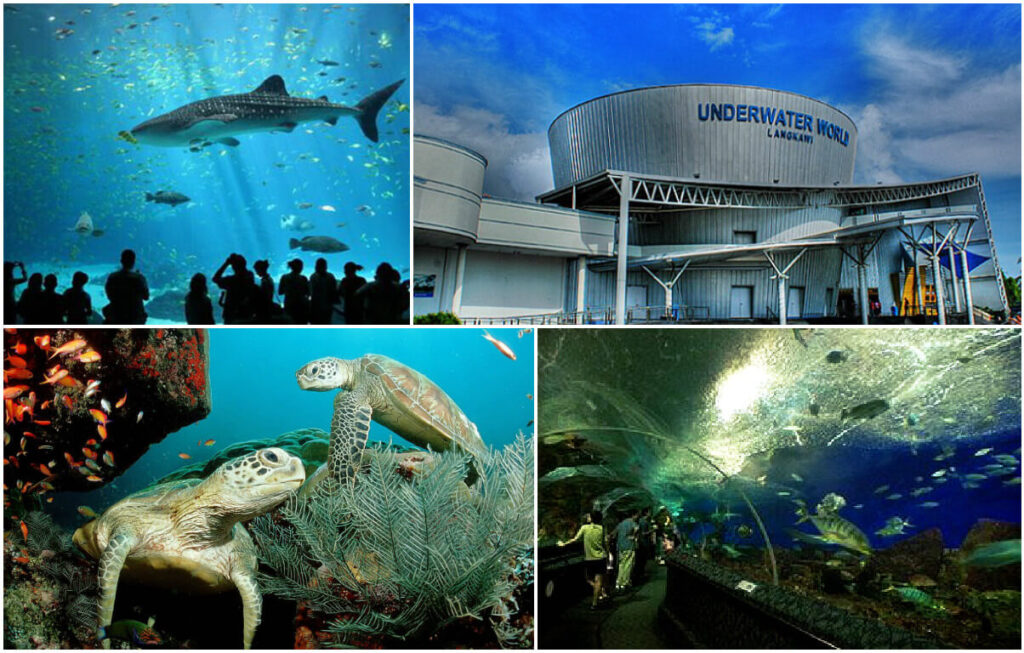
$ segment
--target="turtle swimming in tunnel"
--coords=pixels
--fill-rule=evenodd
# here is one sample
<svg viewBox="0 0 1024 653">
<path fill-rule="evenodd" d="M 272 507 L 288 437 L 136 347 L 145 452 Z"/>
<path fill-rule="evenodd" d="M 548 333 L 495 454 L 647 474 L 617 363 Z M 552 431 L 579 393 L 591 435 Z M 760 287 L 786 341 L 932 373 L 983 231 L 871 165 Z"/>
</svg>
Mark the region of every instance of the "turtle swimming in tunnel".
<svg viewBox="0 0 1024 653">
<path fill-rule="evenodd" d="M 160 484 L 133 494 L 117 502 L 96 519 L 77 529 L 72 540 L 77 546 L 99 562 L 99 628 L 109 628 L 113 616 L 118 580 L 122 575 L 149 584 L 211 595 L 238 588 L 243 604 L 243 647 L 249 649 L 261 615 L 262 597 L 256 583 L 257 553 L 251 538 L 241 523 L 269 511 L 286 500 L 306 480 L 302 460 L 278 448 L 267 448 L 225 463 L 204 480 L 188 479 Z M 110 639 L 103 639 L 103 647 L 110 648 Z"/>
<path fill-rule="evenodd" d="M 486 448 L 476 426 L 443 390 L 423 374 L 397 361 L 381 355 L 367 354 L 359 358 L 350 360 L 328 357 L 311 361 L 295 373 L 300 389 L 318 391 L 342 390 L 335 396 L 327 463 L 312 474 L 299 495 L 306 497 L 325 477 L 338 480 L 353 478 L 361 463 L 372 419 L 416 445 L 442 451 L 455 447 L 478 458 L 485 453 Z"/>
</svg>

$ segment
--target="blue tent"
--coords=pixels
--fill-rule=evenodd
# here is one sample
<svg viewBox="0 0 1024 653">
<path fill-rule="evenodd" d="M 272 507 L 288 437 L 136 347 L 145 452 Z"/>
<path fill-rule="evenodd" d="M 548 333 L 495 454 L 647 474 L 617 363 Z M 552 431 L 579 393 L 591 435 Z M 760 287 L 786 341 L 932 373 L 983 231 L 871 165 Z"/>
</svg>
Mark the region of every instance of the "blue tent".
<svg viewBox="0 0 1024 653">
<path fill-rule="evenodd" d="M 950 257 L 952 256 L 956 265 L 956 273 L 958 278 L 963 278 L 963 267 L 959 251 L 952 253 L 950 247 L 948 246 L 940 250 L 939 257 L 940 264 L 948 269 L 951 269 Z M 990 259 L 990 257 L 974 254 L 968 250 L 967 254 L 968 270 L 973 270 L 981 264 Z M 913 245 L 908 242 L 904 242 L 904 260 L 907 266 L 913 266 L 913 261 L 912 256 L 907 252 L 913 250 Z M 930 255 L 932 250 L 932 243 L 920 243 L 920 251 L 926 255 Z"/>
</svg>

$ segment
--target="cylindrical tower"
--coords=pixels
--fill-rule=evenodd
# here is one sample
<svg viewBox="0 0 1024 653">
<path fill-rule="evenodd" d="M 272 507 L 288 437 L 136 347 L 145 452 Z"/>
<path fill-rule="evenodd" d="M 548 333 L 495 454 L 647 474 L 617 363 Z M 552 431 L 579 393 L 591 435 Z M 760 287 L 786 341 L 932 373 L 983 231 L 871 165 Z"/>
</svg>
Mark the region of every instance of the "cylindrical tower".
<svg viewBox="0 0 1024 653">
<path fill-rule="evenodd" d="M 563 188 L 606 169 L 718 183 L 794 186 L 827 186 L 852 183 L 857 136 L 856 126 L 846 114 L 818 100 L 788 92 L 748 86 L 695 84 L 643 88 L 599 97 L 565 111 L 554 120 L 548 131 L 555 188 Z"/>
</svg>

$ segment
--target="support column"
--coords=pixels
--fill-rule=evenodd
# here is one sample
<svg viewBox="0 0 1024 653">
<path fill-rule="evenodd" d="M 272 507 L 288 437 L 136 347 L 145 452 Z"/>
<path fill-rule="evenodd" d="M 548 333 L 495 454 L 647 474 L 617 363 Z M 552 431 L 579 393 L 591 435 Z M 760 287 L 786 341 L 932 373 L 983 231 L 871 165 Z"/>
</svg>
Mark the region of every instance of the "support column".
<svg viewBox="0 0 1024 653">
<path fill-rule="evenodd" d="M 585 310 L 585 292 L 586 274 L 587 270 L 586 265 L 586 256 L 582 255 L 577 258 L 576 312 L 577 310 L 576 324 L 584 324 L 584 318 L 583 313 Z"/>
<path fill-rule="evenodd" d="M 452 313 L 460 316 L 462 297 L 466 258 L 466 252 L 467 246 L 464 244 L 459 244 L 458 249 L 456 267 L 455 285 L 452 302 Z"/>
<path fill-rule="evenodd" d="M 972 291 L 970 277 L 968 270 L 968 260 L 966 247 L 960 250 L 961 259 L 964 271 L 963 279 L 967 314 L 968 316 L 968 323 L 972 325 L 976 323 L 974 316 Z"/>
<path fill-rule="evenodd" d="M 626 307 L 627 267 L 629 216 L 629 208 L 632 184 L 631 179 L 627 174 L 621 178 L 620 191 L 620 200 L 616 278 L 615 323 L 620 325 L 625 324 Z"/>
<path fill-rule="evenodd" d="M 936 297 L 938 321 L 940 325 L 946 325 L 946 318 L 944 306 L 944 291 L 939 259 L 933 248 L 930 258 L 932 264 L 934 279 L 934 285 Z"/>
<path fill-rule="evenodd" d="M 782 275 L 779 275 L 778 284 L 779 306 L 779 324 L 783 326 L 787 324 L 787 313 L 786 290 L 786 276 Z"/>
<path fill-rule="evenodd" d="M 867 262 L 863 246 L 858 246 L 858 259 L 856 263 L 858 270 L 859 300 L 861 312 L 861 323 L 866 326 L 869 322 L 870 309 L 868 301 L 868 295 L 866 273 Z"/>
<path fill-rule="evenodd" d="M 949 254 L 948 256 L 950 263 L 953 299 L 954 299 L 954 308 L 956 313 L 960 313 L 962 309 L 956 269 L 956 251 L 955 242 L 951 241 L 949 245 Z"/>
</svg>

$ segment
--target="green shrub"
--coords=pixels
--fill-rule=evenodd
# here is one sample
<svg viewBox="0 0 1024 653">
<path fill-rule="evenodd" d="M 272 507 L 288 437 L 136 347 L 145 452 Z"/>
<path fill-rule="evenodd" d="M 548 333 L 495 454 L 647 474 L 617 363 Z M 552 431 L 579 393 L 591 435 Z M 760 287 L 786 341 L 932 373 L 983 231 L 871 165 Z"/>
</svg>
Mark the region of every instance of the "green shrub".
<svg viewBox="0 0 1024 653">
<path fill-rule="evenodd" d="M 439 325 L 462 324 L 461 320 L 455 314 L 447 312 L 437 312 L 414 317 L 414 324 L 427 325 Z"/>
</svg>

